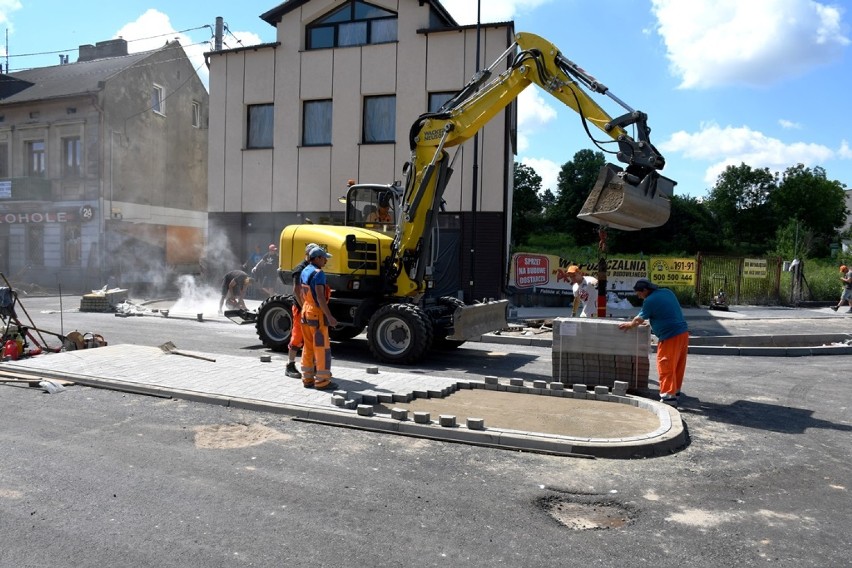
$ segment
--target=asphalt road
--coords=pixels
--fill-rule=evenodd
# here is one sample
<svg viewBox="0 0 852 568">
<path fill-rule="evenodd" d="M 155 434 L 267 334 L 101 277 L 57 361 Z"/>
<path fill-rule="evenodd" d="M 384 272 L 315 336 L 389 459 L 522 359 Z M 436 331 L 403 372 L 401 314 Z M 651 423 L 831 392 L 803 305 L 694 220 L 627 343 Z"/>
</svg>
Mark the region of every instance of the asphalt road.
<svg viewBox="0 0 852 568">
<path fill-rule="evenodd" d="M 592 460 L 513 452 L 309 424 L 284 417 L 188 402 L 153 398 L 74 386 L 55 396 L 21 386 L 0 386 L 0 535 L 0 566 L 378 566 L 765 566 L 818 567 L 850 565 L 852 506 L 850 473 L 852 381 L 847 378 L 848 356 L 796 358 L 690 356 L 682 413 L 692 438 L 689 447 L 673 455 L 645 460 Z M 245 354 L 259 352 L 253 329 L 235 324 L 65 313 L 64 330 L 97 331 L 113 342 L 153 345 L 170 340 L 182 348 Z M 545 376 L 549 371 L 549 349 L 473 344 L 421 366 L 422 372 Z M 356 346 L 335 347 L 335 356 L 349 365 L 370 359 Z M 47 328 L 56 317 L 25 301 L 37 324 Z"/>
</svg>

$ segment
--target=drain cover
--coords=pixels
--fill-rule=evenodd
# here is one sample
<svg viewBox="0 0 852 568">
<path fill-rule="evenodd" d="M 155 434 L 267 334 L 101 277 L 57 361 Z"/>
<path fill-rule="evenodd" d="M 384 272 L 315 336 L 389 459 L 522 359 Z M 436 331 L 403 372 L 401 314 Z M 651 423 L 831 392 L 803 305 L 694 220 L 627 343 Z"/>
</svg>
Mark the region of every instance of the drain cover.
<svg viewBox="0 0 852 568">
<path fill-rule="evenodd" d="M 573 530 L 599 530 L 617 528 L 621 528 L 631 523 L 635 515 L 623 505 L 611 502 L 576 502 L 564 497 L 549 497 L 541 499 L 541 506 L 559 523 Z"/>
</svg>

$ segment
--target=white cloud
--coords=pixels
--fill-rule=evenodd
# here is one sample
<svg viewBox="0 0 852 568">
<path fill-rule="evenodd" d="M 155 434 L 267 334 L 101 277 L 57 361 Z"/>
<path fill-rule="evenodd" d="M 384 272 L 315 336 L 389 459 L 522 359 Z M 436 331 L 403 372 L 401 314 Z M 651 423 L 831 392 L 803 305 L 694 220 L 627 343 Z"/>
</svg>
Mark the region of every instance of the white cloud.
<svg viewBox="0 0 852 568">
<path fill-rule="evenodd" d="M 534 135 L 540 128 L 556 120 L 558 112 L 542 98 L 540 89 L 531 85 L 518 95 L 518 152 L 522 153 L 529 148 L 529 137 Z"/>
<path fill-rule="evenodd" d="M 11 28 L 9 17 L 9 13 L 22 8 L 22 3 L 18 0 L 0 0 L 0 24 L 6 25 Z"/>
<path fill-rule="evenodd" d="M 800 164 L 810 167 L 821 165 L 832 158 L 845 157 L 843 145 L 837 152 L 821 144 L 799 142 L 787 143 L 746 127 L 737 127 L 727 126 L 723 128 L 714 123 L 702 124 L 699 131 L 692 133 L 681 131 L 676 132 L 667 140 L 657 146 L 664 152 L 678 152 L 686 158 L 713 163 L 705 170 L 704 181 L 710 185 L 715 184 L 718 176 L 728 166 L 744 163 L 754 168 L 768 168 L 773 171 L 782 171 L 789 167 Z M 845 152 L 850 152 L 847 145 Z"/>
<path fill-rule="evenodd" d="M 158 49 L 168 41 L 175 39 L 179 40 L 202 82 L 207 85 L 209 81 L 208 70 L 204 62 L 204 52 L 212 50 L 213 46 L 210 41 L 195 42 L 187 35 L 183 33 L 177 33 L 170 21 L 169 16 L 155 9 L 149 9 L 134 21 L 126 24 L 116 32 L 115 37 L 121 37 L 128 41 L 128 52 L 133 53 Z M 250 32 L 232 32 L 225 37 L 231 48 L 262 43 L 260 37 Z"/>
<path fill-rule="evenodd" d="M 527 12 L 554 0 L 481 0 L 479 4 L 481 22 L 500 22 L 513 20 L 517 14 Z M 467 25 L 476 24 L 477 14 L 477 0 L 441 0 L 441 3 L 460 25 Z"/>
<path fill-rule="evenodd" d="M 837 153 L 839 158 L 844 159 L 852 159 L 852 150 L 849 145 L 845 139 L 841 141 L 841 145 Z"/>
<path fill-rule="evenodd" d="M 819 3 L 813 0 L 708 0 L 652 0 L 652 10 L 658 20 L 657 30 L 665 44 L 672 72 L 681 78 L 681 88 L 707 88 L 735 84 L 758 85 L 770 84 L 803 74 L 813 67 L 824 65 L 841 58 L 844 48 L 851 40 L 843 34 L 842 10 L 836 6 Z"/>
<path fill-rule="evenodd" d="M 561 170 L 561 166 L 551 160 L 527 157 L 522 157 L 519 161 L 525 165 L 530 167 L 542 178 L 541 191 L 548 189 L 555 195 L 557 194 L 557 184 L 558 176 Z"/>
<path fill-rule="evenodd" d="M 782 128 L 787 129 L 801 129 L 802 127 L 800 123 L 799 123 L 784 119 L 779 119 L 779 124 Z"/>
</svg>

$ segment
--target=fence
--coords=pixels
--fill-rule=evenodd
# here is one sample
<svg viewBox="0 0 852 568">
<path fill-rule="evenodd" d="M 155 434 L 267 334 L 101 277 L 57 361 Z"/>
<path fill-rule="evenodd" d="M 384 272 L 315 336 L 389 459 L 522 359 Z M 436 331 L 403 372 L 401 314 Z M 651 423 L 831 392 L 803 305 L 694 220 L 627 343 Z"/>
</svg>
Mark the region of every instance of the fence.
<svg viewBox="0 0 852 568">
<path fill-rule="evenodd" d="M 699 305 L 709 304 L 712 299 L 720 290 L 724 290 L 730 304 L 773 305 L 782 303 L 780 286 L 783 263 L 781 257 L 770 257 L 762 259 L 753 259 L 741 257 L 730 257 L 703 255 L 699 253 L 697 257 L 698 263 L 696 278 L 696 300 Z"/>
</svg>

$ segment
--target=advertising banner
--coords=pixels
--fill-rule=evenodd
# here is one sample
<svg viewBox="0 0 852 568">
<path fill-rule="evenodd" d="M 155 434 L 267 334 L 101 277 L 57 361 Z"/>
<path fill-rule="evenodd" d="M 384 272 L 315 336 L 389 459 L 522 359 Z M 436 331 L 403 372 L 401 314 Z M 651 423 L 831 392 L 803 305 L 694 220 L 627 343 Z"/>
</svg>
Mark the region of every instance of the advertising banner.
<svg viewBox="0 0 852 568">
<path fill-rule="evenodd" d="M 598 269 L 597 263 L 582 263 L 572 262 L 559 256 L 530 253 L 515 253 L 512 258 L 508 286 L 518 291 L 541 294 L 560 294 L 571 295 L 572 285 L 568 277 L 567 268 L 576 263 L 586 275 L 596 276 Z M 630 292 L 637 278 L 648 278 L 648 260 L 609 258 L 607 262 L 607 290 L 618 292 Z"/>
<path fill-rule="evenodd" d="M 651 257 L 650 264 L 651 268 L 649 278 L 652 282 L 660 286 L 669 287 L 694 287 L 695 283 L 697 263 L 694 258 L 673 258 Z"/>
</svg>

